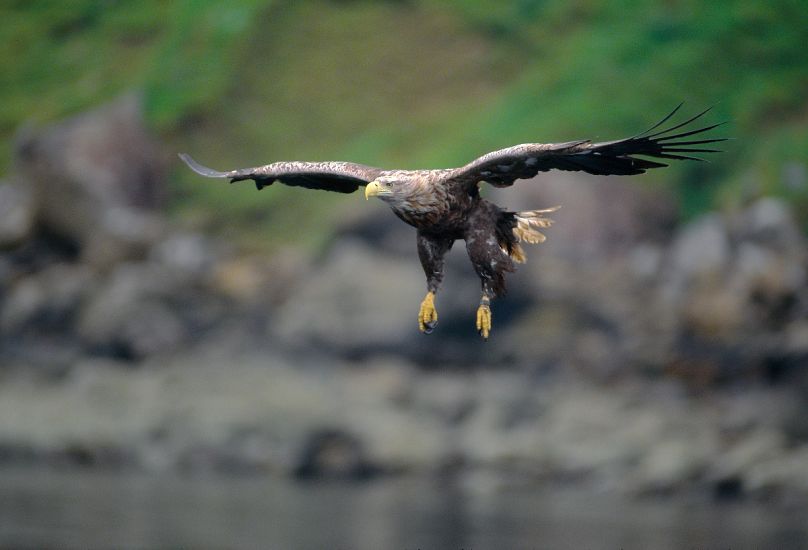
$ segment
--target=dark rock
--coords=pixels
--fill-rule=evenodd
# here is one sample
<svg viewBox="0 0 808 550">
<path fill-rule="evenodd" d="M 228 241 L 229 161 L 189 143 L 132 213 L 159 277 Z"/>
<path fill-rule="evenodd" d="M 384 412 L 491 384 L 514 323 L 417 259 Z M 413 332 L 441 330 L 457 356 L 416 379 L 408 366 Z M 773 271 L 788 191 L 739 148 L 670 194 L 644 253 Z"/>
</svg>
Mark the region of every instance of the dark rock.
<svg viewBox="0 0 808 550">
<path fill-rule="evenodd" d="M 26 240 L 1 256 L 3 261 L 7 265 L 8 273 L 15 279 L 37 272 L 59 263 L 75 263 L 79 261 L 80 249 L 77 242 L 43 229 L 39 228 Z"/>
<path fill-rule="evenodd" d="M 742 477 L 733 476 L 717 480 L 713 487 L 713 495 L 716 500 L 721 501 L 729 501 L 738 500 L 744 496 L 744 485 Z"/>
<path fill-rule="evenodd" d="M 361 442 L 355 437 L 338 429 L 323 429 L 308 435 L 301 448 L 292 474 L 299 479 L 325 478 L 344 479 L 366 479 L 375 475 L 379 472 L 378 468 L 370 462 L 365 453 Z"/>
<path fill-rule="evenodd" d="M 87 445 L 78 443 L 74 443 L 47 456 L 49 461 L 56 465 L 62 465 L 85 468 L 119 469 L 133 464 L 134 458 L 131 453 L 122 448 L 100 444 Z"/>
</svg>

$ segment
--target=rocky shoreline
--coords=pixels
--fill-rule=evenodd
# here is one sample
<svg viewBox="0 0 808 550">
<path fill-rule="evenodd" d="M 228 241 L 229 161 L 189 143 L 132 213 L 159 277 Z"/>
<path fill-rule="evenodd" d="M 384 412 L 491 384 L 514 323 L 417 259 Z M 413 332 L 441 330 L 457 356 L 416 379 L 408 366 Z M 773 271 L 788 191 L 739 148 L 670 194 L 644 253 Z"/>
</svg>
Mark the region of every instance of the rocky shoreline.
<svg viewBox="0 0 808 550">
<path fill-rule="evenodd" d="M 806 243 L 786 202 L 762 197 L 741 208 L 681 223 L 669 196 L 614 178 L 587 179 L 553 175 L 494 197 L 503 205 L 563 206 L 545 244 L 528 250 L 529 261 L 510 280 L 510 295 L 494 304 L 494 331 L 490 342 L 481 343 L 472 329 L 477 286 L 460 246 L 450 256 L 445 289 L 437 297 L 441 323 L 429 338 L 416 332 L 415 315 L 424 287 L 411 231 L 383 209 L 368 210 L 343 227 L 321 255 L 311 258 L 290 249 L 269 257 L 246 254 L 213 236 L 175 226 L 160 213 L 167 192 L 164 154 L 142 125 L 136 98 L 131 97 L 50 127 L 21 134 L 13 171 L 0 185 L 0 461 L 164 470 L 277 472 L 282 475 L 356 478 L 401 473 L 495 472 L 495 479 L 580 480 L 597 488 L 637 494 L 663 494 L 697 488 L 720 497 L 808 498 L 808 299 Z"/>
</svg>

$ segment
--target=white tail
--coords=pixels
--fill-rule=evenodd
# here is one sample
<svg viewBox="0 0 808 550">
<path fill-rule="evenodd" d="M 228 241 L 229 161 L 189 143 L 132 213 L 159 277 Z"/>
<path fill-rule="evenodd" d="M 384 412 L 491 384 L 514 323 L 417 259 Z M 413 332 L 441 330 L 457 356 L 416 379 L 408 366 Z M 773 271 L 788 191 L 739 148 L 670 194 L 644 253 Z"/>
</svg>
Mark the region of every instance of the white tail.
<svg viewBox="0 0 808 550">
<path fill-rule="evenodd" d="M 537 230 L 537 228 L 547 228 L 552 225 L 553 220 L 543 215 L 559 210 L 560 206 L 538 210 L 517 212 L 513 214 L 517 224 L 512 231 L 517 243 L 525 241 L 530 244 L 535 244 L 544 242 L 547 238 L 544 234 Z M 513 260 L 518 263 L 524 263 L 526 260 L 526 256 L 522 247 L 518 244 L 512 246 L 510 255 Z"/>
</svg>

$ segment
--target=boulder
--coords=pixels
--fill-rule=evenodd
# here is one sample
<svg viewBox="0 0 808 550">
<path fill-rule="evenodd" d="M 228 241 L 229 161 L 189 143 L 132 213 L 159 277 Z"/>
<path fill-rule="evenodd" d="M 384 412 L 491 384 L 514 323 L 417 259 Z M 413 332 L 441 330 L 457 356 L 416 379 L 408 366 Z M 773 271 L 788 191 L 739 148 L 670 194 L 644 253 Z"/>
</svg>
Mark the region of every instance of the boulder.
<svg viewBox="0 0 808 550">
<path fill-rule="evenodd" d="M 50 330 L 67 334 L 71 333 L 77 313 L 92 291 L 96 278 L 92 271 L 85 266 L 60 263 L 16 281 L 10 285 L 7 296 L 0 309 L 0 330 L 4 334 L 16 335 Z"/>
<path fill-rule="evenodd" d="M 669 274 L 680 285 L 689 283 L 695 279 L 702 279 L 710 277 L 720 278 L 729 263 L 731 252 L 729 236 L 723 219 L 719 214 L 710 213 L 682 227 L 672 244 L 670 254 Z"/>
<path fill-rule="evenodd" d="M 204 281 L 209 278 L 219 260 L 221 255 L 213 241 L 200 233 L 186 232 L 175 232 L 168 234 L 151 248 L 149 254 L 149 259 L 156 264 L 161 265 L 189 279 L 200 281 Z"/>
<path fill-rule="evenodd" d="M 31 185 L 37 223 L 49 231 L 75 242 L 85 256 L 95 262 L 105 265 L 140 252 L 160 234 L 160 220 L 156 213 L 166 195 L 162 164 L 156 144 L 144 127 L 140 98 L 134 95 L 127 95 L 107 105 L 40 129 L 24 128 L 17 138 L 14 165 L 24 181 Z"/>
<path fill-rule="evenodd" d="M 172 351 L 188 341 L 189 334 L 181 315 L 188 314 L 188 308 L 182 308 L 183 296 L 187 291 L 186 280 L 164 267 L 147 263 L 128 263 L 120 265 L 93 295 L 81 312 L 77 325 L 79 335 L 90 349 L 125 358 L 140 358 L 154 354 Z"/>
<path fill-rule="evenodd" d="M 773 197 L 763 197 L 754 202 L 747 208 L 735 216 L 731 221 L 735 231 L 741 239 L 754 242 L 782 252 L 792 252 L 796 250 L 804 249 L 805 241 L 788 204 L 781 199 Z"/>
<path fill-rule="evenodd" d="M 425 292 L 422 272 L 416 258 L 406 261 L 372 249 L 360 241 L 345 239 L 335 244 L 319 265 L 314 265 L 296 288 L 294 294 L 277 310 L 270 330 L 272 334 L 293 345 L 306 346 L 315 343 L 330 348 L 344 351 L 393 349 L 405 345 L 409 339 L 421 335 L 414 329 L 418 305 Z"/>
</svg>

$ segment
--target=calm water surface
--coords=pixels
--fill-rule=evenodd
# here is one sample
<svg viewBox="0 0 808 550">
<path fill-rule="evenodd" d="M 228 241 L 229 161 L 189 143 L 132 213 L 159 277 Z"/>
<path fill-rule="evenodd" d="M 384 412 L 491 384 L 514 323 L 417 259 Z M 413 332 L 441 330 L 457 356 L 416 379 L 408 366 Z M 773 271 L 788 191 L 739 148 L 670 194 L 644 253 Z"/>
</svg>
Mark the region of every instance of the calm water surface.
<svg viewBox="0 0 808 550">
<path fill-rule="evenodd" d="M 0 471 L 0 545 L 4 548 L 210 548 L 351 549 L 584 549 L 808 549 L 808 513 L 751 503 L 725 505 L 659 500 L 632 502 L 576 491 L 550 491 L 533 488 L 498 491 L 467 490 L 461 485 L 409 479 L 386 480 L 363 484 L 297 483 L 271 477 L 187 477 L 77 472 Z"/>
</svg>

